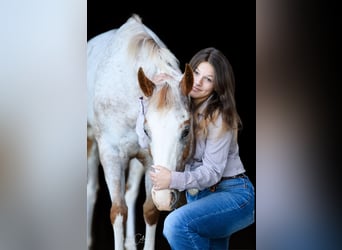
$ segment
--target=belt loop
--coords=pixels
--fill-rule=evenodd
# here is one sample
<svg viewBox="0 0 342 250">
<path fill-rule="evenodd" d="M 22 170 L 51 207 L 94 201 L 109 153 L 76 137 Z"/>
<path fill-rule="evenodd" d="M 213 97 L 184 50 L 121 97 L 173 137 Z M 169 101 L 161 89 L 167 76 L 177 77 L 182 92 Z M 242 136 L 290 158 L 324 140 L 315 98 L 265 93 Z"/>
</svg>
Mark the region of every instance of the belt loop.
<svg viewBox="0 0 342 250">
<path fill-rule="evenodd" d="M 214 185 L 209 188 L 211 192 L 215 192 L 218 184 L 216 184 Z"/>
</svg>

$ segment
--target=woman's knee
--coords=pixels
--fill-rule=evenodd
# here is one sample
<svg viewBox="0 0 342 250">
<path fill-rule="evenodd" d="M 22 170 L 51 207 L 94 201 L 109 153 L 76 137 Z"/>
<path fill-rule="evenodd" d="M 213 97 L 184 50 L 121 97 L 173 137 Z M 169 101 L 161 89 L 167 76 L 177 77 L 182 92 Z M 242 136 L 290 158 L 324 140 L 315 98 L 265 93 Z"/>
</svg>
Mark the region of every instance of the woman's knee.
<svg viewBox="0 0 342 250">
<path fill-rule="evenodd" d="M 181 228 L 181 226 L 184 226 L 184 222 L 181 221 L 178 214 L 177 215 L 176 211 L 174 211 L 167 215 L 167 216 L 164 221 L 163 233 L 166 238 L 168 238 L 175 230 L 176 227 L 177 229 L 177 230 Z"/>
</svg>

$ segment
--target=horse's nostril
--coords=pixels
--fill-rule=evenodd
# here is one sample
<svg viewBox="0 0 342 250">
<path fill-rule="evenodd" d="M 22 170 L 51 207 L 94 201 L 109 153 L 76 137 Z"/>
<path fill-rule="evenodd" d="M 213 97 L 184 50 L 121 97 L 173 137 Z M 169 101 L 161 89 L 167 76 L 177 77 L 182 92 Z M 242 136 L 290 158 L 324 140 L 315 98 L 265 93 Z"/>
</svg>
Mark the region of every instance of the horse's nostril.
<svg viewBox="0 0 342 250">
<path fill-rule="evenodd" d="M 170 193 L 171 191 L 171 196 L 170 207 L 173 209 L 175 209 L 177 203 L 179 199 L 179 192 L 175 190 L 171 190 Z"/>
</svg>

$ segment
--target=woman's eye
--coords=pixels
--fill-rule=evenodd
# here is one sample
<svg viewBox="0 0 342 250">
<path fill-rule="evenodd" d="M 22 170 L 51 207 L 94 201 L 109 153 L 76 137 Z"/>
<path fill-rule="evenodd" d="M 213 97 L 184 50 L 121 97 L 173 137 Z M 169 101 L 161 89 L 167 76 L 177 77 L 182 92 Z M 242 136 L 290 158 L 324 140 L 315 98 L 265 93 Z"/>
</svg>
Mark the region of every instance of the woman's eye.
<svg viewBox="0 0 342 250">
<path fill-rule="evenodd" d="M 205 80 L 209 82 L 212 82 L 212 79 L 207 77 L 205 77 Z"/>
</svg>

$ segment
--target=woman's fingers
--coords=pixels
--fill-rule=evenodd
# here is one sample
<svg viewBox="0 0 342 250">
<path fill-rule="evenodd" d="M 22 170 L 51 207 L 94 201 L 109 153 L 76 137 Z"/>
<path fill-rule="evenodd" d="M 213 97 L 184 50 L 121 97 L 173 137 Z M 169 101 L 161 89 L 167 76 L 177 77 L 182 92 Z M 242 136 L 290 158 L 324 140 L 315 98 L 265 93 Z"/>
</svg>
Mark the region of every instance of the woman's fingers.
<svg viewBox="0 0 342 250">
<path fill-rule="evenodd" d="M 156 178 L 157 180 L 156 175 L 158 174 L 154 171 L 150 171 L 149 175 L 150 173 L 150 178 L 152 182 L 152 183 L 155 187 L 155 189 L 157 185 L 156 184 Z"/>
<path fill-rule="evenodd" d="M 156 165 L 155 165 L 150 166 L 154 169 L 154 172 L 158 173 L 156 172 L 160 171 L 160 166 Z"/>
</svg>

